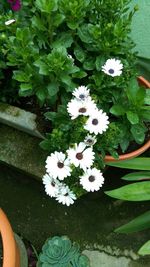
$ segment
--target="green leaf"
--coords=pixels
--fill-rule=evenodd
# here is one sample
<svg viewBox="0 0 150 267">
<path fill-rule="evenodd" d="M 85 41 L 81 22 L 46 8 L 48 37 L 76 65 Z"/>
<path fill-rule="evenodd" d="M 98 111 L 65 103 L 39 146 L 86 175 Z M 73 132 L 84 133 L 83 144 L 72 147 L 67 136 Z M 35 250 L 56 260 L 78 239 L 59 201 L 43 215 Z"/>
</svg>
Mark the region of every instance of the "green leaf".
<svg viewBox="0 0 150 267">
<path fill-rule="evenodd" d="M 136 96 L 139 89 L 139 87 L 136 79 L 134 77 L 132 80 L 131 78 L 129 85 L 127 89 L 127 94 L 128 98 L 132 103 L 136 104 Z"/>
<path fill-rule="evenodd" d="M 132 125 L 131 130 L 131 132 L 135 140 L 138 144 L 142 144 L 144 142 L 145 138 L 145 127 L 143 125 L 139 124 L 134 124 L 136 125 Z"/>
<path fill-rule="evenodd" d="M 130 122 L 132 124 L 137 124 L 139 122 L 139 118 L 137 114 L 131 111 L 129 111 L 125 114 L 127 114 L 127 118 Z"/>
<path fill-rule="evenodd" d="M 84 61 L 83 66 L 85 70 L 91 70 L 95 69 L 95 64 L 94 59 L 89 57 L 90 58 L 88 58 Z"/>
<path fill-rule="evenodd" d="M 148 241 L 139 249 L 138 254 L 143 255 L 141 256 L 149 255 L 150 253 L 150 240 Z"/>
<path fill-rule="evenodd" d="M 83 78 L 87 76 L 87 73 L 84 71 L 79 71 L 77 72 L 72 74 L 72 77 L 77 78 Z"/>
<path fill-rule="evenodd" d="M 130 173 L 122 177 L 121 178 L 121 179 L 129 181 L 137 181 L 146 180 L 150 180 L 150 172 L 146 171 L 145 172 L 143 171 L 139 172 L 141 171 L 137 172 Z"/>
<path fill-rule="evenodd" d="M 84 51 L 81 47 L 77 46 L 76 48 L 75 46 L 74 52 L 76 59 L 80 61 L 81 62 L 83 62 L 85 59 L 86 55 Z"/>
<path fill-rule="evenodd" d="M 62 32 L 64 33 L 58 34 L 57 39 L 53 42 L 51 46 L 53 47 L 51 48 L 59 48 L 63 47 L 67 48 L 70 47 L 73 42 L 73 39 L 70 33 L 66 33 Z"/>
<path fill-rule="evenodd" d="M 96 59 L 95 66 L 96 64 L 96 69 L 97 71 L 101 71 L 101 69 L 104 64 L 106 60 L 107 59 L 103 56 L 97 56 Z"/>
<path fill-rule="evenodd" d="M 41 103 L 42 104 L 43 104 L 46 98 L 46 94 L 44 89 L 39 89 L 36 93 L 36 95 L 40 101 Z"/>
<path fill-rule="evenodd" d="M 55 112 L 46 112 L 44 115 L 47 119 L 52 121 L 56 119 L 57 117 L 57 113 Z"/>
<path fill-rule="evenodd" d="M 78 22 L 72 21 L 68 21 L 67 24 L 70 29 L 73 30 L 77 29 L 79 25 Z"/>
<path fill-rule="evenodd" d="M 33 63 L 35 66 L 39 68 L 39 74 L 44 75 L 49 75 L 49 71 L 50 72 L 47 64 L 42 61 L 42 60 L 39 59 Z"/>
<path fill-rule="evenodd" d="M 146 91 L 146 95 L 144 101 L 145 104 L 150 105 L 150 90 L 147 89 Z"/>
<path fill-rule="evenodd" d="M 147 211 L 147 212 L 137 217 L 128 223 L 116 229 L 115 232 L 120 233 L 131 233 L 141 231 L 145 229 L 146 229 L 150 228 L 150 211 Z"/>
<path fill-rule="evenodd" d="M 88 28 L 87 24 L 83 25 L 82 26 L 78 28 L 78 35 L 81 40 L 82 41 L 88 44 L 92 43 L 93 41 L 93 39 L 88 30 Z"/>
<path fill-rule="evenodd" d="M 143 201 L 150 200 L 150 182 L 145 181 L 143 182 L 135 183 L 128 185 L 126 185 L 117 189 L 112 190 L 110 191 L 106 191 L 105 193 L 110 196 L 114 198 L 121 199 L 121 200 L 134 201 Z"/>
<path fill-rule="evenodd" d="M 30 75 L 23 71 L 14 71 L 13 74 L 13 78 L 18 81 L 21 82 L 29 82 L 30 80 Z"/>
<path fill-rule="evenodd" d="M 106 162 L 107 165 L 116 167 L 129 169 L 140 170 L 145 170 L 150 171 L 150 158 L 142 157 L 137 157 L 139 158 L 134 158 L 129 160 L 125 160 L 116 162 L 108 162 L 108 163 Z"/>
<path fill-rule="evenodd" d="M 119 105 L 113 105 L 110 110 L 110 111 L 113 115 L 120 116 L 125 114 L 125 110 L 123 106 L 118 104 Z"/>
<path fill-rule="evenodd" d="M 56 11 L 57 9 L 57 2 L 59 1 L 55 0 L 48 1 L 46 0 L 36 0 L 36 3 L 35 1 L 37 8 L 39 8 L 41 12 L 48 13 L 50 14 L 52 11 Z"/>
<path fill-rule="evenodd" d="M 50 97 L 56 95 L 59 90 L 59 84 L 56 82 L 50 82 L 52 83 L 48 84 L 47 88 L 48 92 L 48 94 Z"/>
<path fill-rule="evenodd" d="M 64 21 L 65 17 L 63 14 L 56 14 L 53 18 L 53 25 L 57 27 Z"/>
</svg>

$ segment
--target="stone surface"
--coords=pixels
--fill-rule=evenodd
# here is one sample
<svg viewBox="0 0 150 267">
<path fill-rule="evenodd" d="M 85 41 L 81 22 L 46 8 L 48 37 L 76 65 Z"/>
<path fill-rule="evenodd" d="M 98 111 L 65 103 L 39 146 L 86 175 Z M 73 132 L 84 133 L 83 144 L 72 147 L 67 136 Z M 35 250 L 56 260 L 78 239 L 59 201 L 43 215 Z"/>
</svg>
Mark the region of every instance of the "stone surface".
<svg viewBox="0 0 150 267">
<path fill-rule="evenodd" d="M 36 115 L 32 113 L 19 108 L 14 106 L 9 105 L 4 103 L 0 103 L 0 122 L 12 127 L 13 127 L 24 132 L 26 132 L 30 134 L 31 135 L 36 136 L 40 138 L 44 138 L 44 136 L 38 131 L 37 126 L 37 122 L 36 124 L 37 117 Z"/>
<path fill-rule="evenodd" d="M 150 263 L 146 260 L 144 258 L 143 260 L 139 259 L 134 261 L 134 260 L 126 256 L 113 256 L 104 252 L 96 251 L 98 250 L 92 251 L 88 250 L 84 250 L 83 253 L 85 255 L 89 258 L 91 265 L 91 267 L 148 267 Z"/>
<path fill-rule="evenodd" d="M 36 177 L 41 180 L 42 177 L 45 172 L 45 160 L 47 156 L 47 152 L 44 151 L 39 147 L 40 139 L 29 135 L 26 133 L 19 131 L 8 126 L 6 126 L 2 124 L 0 124 L 0 161 L 1 161 L 20 170 L 32 175 Z"/>
</svg>

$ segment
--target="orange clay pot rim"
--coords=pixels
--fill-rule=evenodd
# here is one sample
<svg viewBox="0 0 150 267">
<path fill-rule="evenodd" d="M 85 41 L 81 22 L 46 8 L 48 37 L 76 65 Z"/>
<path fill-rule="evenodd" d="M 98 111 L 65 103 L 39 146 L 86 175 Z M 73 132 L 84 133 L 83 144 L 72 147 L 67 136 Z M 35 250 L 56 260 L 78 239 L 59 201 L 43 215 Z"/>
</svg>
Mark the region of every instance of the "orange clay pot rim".
<svg viewBox="0 0 150 267">
<path fill-rule="evenodd" d="M 119 157 L 120 158 L 116 159 L 113 157 L 109 155 L 106 155 L 104 160 L 106 161 L 104 162 L 112 162 L 117 161 L 126 160 L 136 157 L 140 155 L 150 148 L 150 140 L 148 140 L 145 144 L 138 149 L 132 152 L 125 154 L 119 155 Z M 150 82 L 147 81 L 144 77 L 140 76 L 138 78 L 139 83 L 143 84 L 147 89 L 150 88 Z"/>
<path fill-rule="evenodd" d="M 1 208 L 0 209 L 0 232 L 2 240 L 3 248 L 3 263 L 2 267 L 20 267 L 19 252 L 14 236 L 12 229 L 7 217 Z"/>
</svg>

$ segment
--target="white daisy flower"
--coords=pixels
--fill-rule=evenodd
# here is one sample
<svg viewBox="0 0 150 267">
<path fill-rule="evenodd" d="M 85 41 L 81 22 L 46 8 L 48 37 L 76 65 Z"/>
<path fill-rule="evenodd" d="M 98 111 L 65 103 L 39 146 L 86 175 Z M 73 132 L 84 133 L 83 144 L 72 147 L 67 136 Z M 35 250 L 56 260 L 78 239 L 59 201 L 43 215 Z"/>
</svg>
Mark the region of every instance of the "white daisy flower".
<svg viewBox="0 0 150 267">
<path fill-rule="evenodd" d="M 94 153 L 91 147 L 87 148 L 84 142 L 80 142 L 78 146 L 76 143 L 74 148 L 70 148 L 67 150 L 68 156 L 69 159 L 71 163 L 75 165 L 75 167 L 79 167 L 78 166 L 82 169 L 85 170 L 91 166 L 92 166 L 94 159 Z"/>
<path fill-rule="evenodd" d="M 72 93 L 77 99 L 81 101 L 85 101 L 86 99 L 90 97 L 89 90 L 86 86 L 79 86 L 77 89 L 76 87 L 73 93 Z"/>
<path fill-rule="evenodd" d="M 96 137 L 88 134 L 85 138 L 84 141 L 84 143 L 88 146 L 93 146 L 97 141 Z"/>
<path fill-rule="evenodd" d="M 56 200 L 60 203 L 62 203 L 64 205 L 71 206 L 69 205 L 74 203 L 74 200 L 76 200 L 76 197 L 74 193 L 70 190 L 68 186 L 63 186 L 60 190 L 57 196 L 56 195 Z"/>
<path fill-rule="evenodd" d="M 46 162 L 46 167 L 47 171 L 51 177 L 52 176 L 55 180 L 58 177 L 59 180 L 63 180 L 66 177 L 71 175 L 71 171 L 72 171 L 70 167 L 70 163 L 68 159 L 67 159 L 65 154 L 64 153 L 55 151 L 55 152 L 51 154 L 51 155 L 47 157 Z"/>
<path fill-rule="evenodd" d="M 70 115 L 72 120 L 77 118 L 80 115 L 88 116 L 94 112 L 97 108 L 95 102 L 90 99 L 85 100 L 87 101 L 80 101 L 75 98 L 76 99 L 73 99 L 69 102 L 67 106 L 67 110 L 69 114 Z"/>
<path fill-rule="evenodd" d="M 14 19 L 12 19 L 5 22 L 6 27 L 7 26 L 14 23 L 15 22 L 17 21 Z"/>
<path fill-rule="evenodd" d="M 50 196 L 51 197 L 56 197 L 59 191 L 60 183 L 59 181 L 51 177 L 50 175 L 46 174 L 43 177 L 43 183 L 45 187 L 45 190 L 46 194 Z"/>
<path fill-rule="evenodd" d="M 99 170 L 95 168 L 91 169 L 87 169 L 83 176 L 80 177 L 80 183 L 86 191 L 90 192 L 90 191 L 94 192 L 92 191 L 98 191 L 104 182 L 104 178 L 100 170 Z"/>
<path fill-rule="evenodd" d="M 108 129 L 109 120 L 108 122 L 108 117 L 105 112 L 102 111 L 102 110 L 98 110 L 94 112 L 93 113 L 88 119 L 84 127 L 84 129 L 88 130 L 91 133 L 93 133 L 97 135 L 97 134 L 101 134 L 106 131 L 107 127 Z"/>
<path fill-rule="evenodd" d="M 118 76 L 120 76 L 122 73 L 123 65 L 120 60 L 114 59 L 108 59 L 102 67 L 102 71 L 107 74 L 113 77 Z"/>
</svg>

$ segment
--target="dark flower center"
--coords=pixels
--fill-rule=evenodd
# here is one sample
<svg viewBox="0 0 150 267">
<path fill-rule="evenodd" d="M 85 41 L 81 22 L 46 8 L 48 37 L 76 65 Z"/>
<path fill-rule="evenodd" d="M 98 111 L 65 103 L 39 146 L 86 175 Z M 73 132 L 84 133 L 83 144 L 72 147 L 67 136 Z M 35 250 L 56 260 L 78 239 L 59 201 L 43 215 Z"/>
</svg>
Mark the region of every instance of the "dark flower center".
<svg viewBox="0 0 150 267">
<path fill-rule="evenodd" d="M 80 108 L 79 111 L 81 113 L 85 113 L 86 112 L 86 108 L 82 107 L 84 108 Z"/>
<path fill-rule="evenodd" d="M 97 125 L 98 124 L 98 120 L 97 119 L 93 119 L 92 122 L 93 125 Z"/>
<path fill-rule="evenodd" d="M 63 163 L 59 161 L 57 164 L 58 168 L 63 168 L 64 167 L 64 163 Z"/>
<path fill-rule="evenodd" d="M 108 73 L 109 72 L 111 74 L 115 73 L 114 72 L 114 69 L 109 69 Z"/>
<path fill-rule="evenodd" d="M 76 157 L 78 160 L 82 160 L 83 159 L 83 155 L 81 151 L 80 153 L 78 153 L 77 152 Z"/>
<path fill-rule="evenodd" d="M 64 196 L 69 196 L 68 191 L 65 195 L 64 193 Z"/>
<path fill-rule="evenodd" d="M 81 99 L 85 99 L 85 95 L 84 94 L 80 94 L 79 97 Z"/>
<path fill-rule="evenodd" d="M 94 182 L 95 180 L 95 178 L 92 174 L 90 177 L 89 175 L 89 180 L 90 182 Z"/>
<path fill-rule="evenodd" d="M 51 186 L 55 187 L 55 183 L 53 182 L 51 182 Z"/>
<path fill-rule="evenodd" d="M 87 143 L 91 144 L 92 142 L 93 144 L 93 140 L 89 138 L 88 140 L 87 138 Z"/>
</svg>

